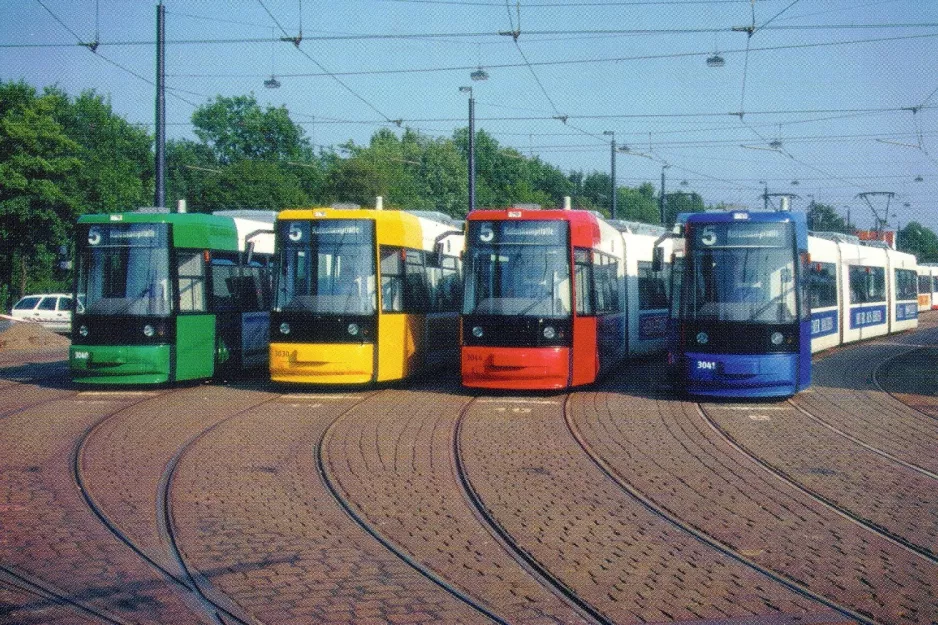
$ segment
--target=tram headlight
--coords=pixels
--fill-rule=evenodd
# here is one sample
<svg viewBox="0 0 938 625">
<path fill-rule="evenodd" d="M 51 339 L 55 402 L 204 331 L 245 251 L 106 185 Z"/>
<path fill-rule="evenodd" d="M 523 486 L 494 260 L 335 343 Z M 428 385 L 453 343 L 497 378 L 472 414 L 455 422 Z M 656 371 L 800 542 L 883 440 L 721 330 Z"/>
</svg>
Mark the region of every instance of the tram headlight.
<svg viewBox="0 0 938 625">
<path fill-rule="evenodd" d="M 705 332 L 700 332 L 696 335 L 696 339 L 699 344 L 704 345 L 709 342 L 709 335 Z"/>
<path fill-rule="evenodd" d="M 784 340 L 784 335 L 780 332 L 773 332 L 770 337 L 772 344 L 777 346 L 782 344 Z"/>
<path fill-rule="evenodd" d="M 289 335 L 291 330 L 289 323 L 285 322 L 284 322 L 279 326 L 279 330 L 281 334 L 285 335 Z"/>
<path fill-rule="evenodd" d="M 350 323 L 347 328 L 348 333 L 352 336 L 358 336 L 360 332 L 360 326 L 356 323 Z"/>
<path fill-rule="evenodd" d="M 471 331 L 472 335 L 476 338 L 482 338 L 482 337 L 484 333 L 483 328 L 480 326 L 474 326 Z"/>
<path fill-rule="evenodd" d="M 149 324 L 146 324 L 143 328 L 143 333 L 145 336 L 149 338 L 154 336 L 155 332 L 155 330 L 153 326 Z"/>
<path fill-rule="evenodd" d="M 87 337 L 89 333 L 89 328 L 85 325 L 81 325 L 78 330 L 78 333 L 83 337 Z"/>
<path fill-rule="evenodd" d="M 551 340 L 555 338 L 557 334 L 555 328 L 552 326 L 545 326 L 542 332 L 544 339 Z"/>
</svg>

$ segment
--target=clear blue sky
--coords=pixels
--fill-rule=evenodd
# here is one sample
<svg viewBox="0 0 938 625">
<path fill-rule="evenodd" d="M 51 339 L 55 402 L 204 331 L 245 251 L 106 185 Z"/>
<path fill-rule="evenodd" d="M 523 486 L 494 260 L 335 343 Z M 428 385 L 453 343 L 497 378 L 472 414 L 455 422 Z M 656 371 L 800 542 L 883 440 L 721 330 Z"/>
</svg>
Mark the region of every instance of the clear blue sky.
<svg viewBox="0 0 938 625">
<path fill-rule="evenodd" d="M 433 136 L 447 136 L 467 124 L 467 96 L 458 87 L 473 86 L 477 125 L 502 143 L 568 171 L 610 171 L 610 130 L 629 151 L 616 156 L 619 185 L 658 184 L 666 162 L 667 190 L 698 191 L 706 201 L 760 208 L 764 180 L 770 193 L 795 192 L 794 208 L 804 208 L 812 197 L 847 213 L 861 228 L 872 225 L 873 213 L 858 192 L 892 191 L 890 225 L 917 220 L 938 231 L 938 2 L 926 0 L 414 0 L 165 0 L 167 23 L 167 136 L 192 137 L 190 119 L 194 108 L 216 96 L 254 93 L 261 104 L 285 105 L 317 146 L 335 147 L 350 140 L 364 145 L 378 128 L 405 126 Z M 109 96 L 116 113 L 153 130 L 156 2 L 141 0 L 4 0 L 0 5 L 0 80 L 23 80 L 37 87 L 56 84 L 73 96 L 88 88 Z M 726 60 L 723 67 L 707 67 L 706 59 L 718 52 Z M 469 73 L 482 66 L 489 80 L 472 82 Z M 263 86 L 272 73 L 282 83 L 278 90 Z M 301 44 L 270 40 L 298 36 L 302 26 Z M 98 40 L 97 54 L 79 45 Z M 877 211 L 885 209 L 884 197 L 873 197 Z"/>
</svg>

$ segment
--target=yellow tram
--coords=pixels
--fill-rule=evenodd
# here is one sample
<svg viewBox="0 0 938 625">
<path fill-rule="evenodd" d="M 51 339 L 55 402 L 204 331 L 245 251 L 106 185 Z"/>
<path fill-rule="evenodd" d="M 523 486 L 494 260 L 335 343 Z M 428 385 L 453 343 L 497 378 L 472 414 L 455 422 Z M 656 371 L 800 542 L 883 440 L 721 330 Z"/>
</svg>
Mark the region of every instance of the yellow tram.
<svg viewBox="0 0 938 625">
<path fill-rule="evenodd" d="M 338 208 L 289 209 L 279 213 L 276 226 L 276 255 L 278 260 L 274 304 L 271 314 L 270 371 L 273 382 L 331 385 L 380 383 L 404 379 L 427 367 L 458 362 L 458 318 L 461 299 L 461 254 L 465 243 L 462 223 L 437 212 L 384 210 L 376 209 Z"/>
</svg>

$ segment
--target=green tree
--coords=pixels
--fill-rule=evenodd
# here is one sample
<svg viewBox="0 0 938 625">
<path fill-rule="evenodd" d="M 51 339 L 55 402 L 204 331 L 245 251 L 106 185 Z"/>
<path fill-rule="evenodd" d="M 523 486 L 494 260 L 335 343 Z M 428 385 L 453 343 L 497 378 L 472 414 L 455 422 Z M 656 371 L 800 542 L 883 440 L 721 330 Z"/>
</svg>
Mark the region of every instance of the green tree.
<svg viewBox="0 0 938 625">
<path fill-rule="evenodd" d="M 85 91 L 71 102 L 65 93 L 57 89 L 47 89 L 46 94 L 53 97 L 57 105 L 55 116 L 67 135 L 79 145 L 74 155 L 81 160 L 81 166 L 68 177 L 69 192 L 75 199 L 77 213 L 109 213 L 130 210 L 140 206 L 149 206 L 153 200 L 153 162 L 152 139 L 144 128 L 131 124 L 113 112 L 110 102 L 93 91 Z"/>
<path fill-rule="evenodd" d="M 441 212 L 461 219 L 466 215 L 468 206 L 468 183 L 467 166 L 453 141 L 446 139 L 437 139 L 427 143 L 421 158 L 418 190 L 427 209 Z"/>
<path fill-rule="evenodd" d="M 211 148 L 218 163 L 226 165 L 244 159 L 275 160 L 303 160 L 310 155 L 309 142 L 302 127 L 292 122 L 285 107 L 262 109 L 252 94 L 245 96 L 225 97 L 219 96 L 212 102 L 197 109 L 192 116 L 195 134 L 205 144 Z"/>
<path fill-rule="evenodd" d="M 938 235 L 933 231 L 917 222 L 912 221 L 897 233 L 897 249 L 916 255 L 919 263 L 930 262 L 938 262 Z"/>
<path fill-rule="evenodd" d="M 609 174 L 600 172 L 593 172 L 588 174 L 583 178 L 578 206 L 587 209 L 600 211 L 604 215 L 609 215 L 611 203 L 610 198 L 611 177 Z"/>
<path fill-rule="evenodd" d="M 208 212 L 209 208 L 204 203 L 208 185 L 213 187 L 212 179 L 223 173 L 223 166 L 218 163 L 211 148 L 205 144 L 185 139 L 181 140 L 169 140 L 166 144 L 166 196 L 168 205 L 175 206 L 180 199 L 185 199 L 191 212 Z"/>
<path fill-rule="evenodd" d="M 0 281 L 17 286 L 20 295 L 27 289 L 30 263 L 36 263 L 41 250 L 55 249 L 66 240 L 70 224 L 74 221 L 76 200 L 68 193 L 68 179 L 82 164 L 75 155 L 80 145 L 67 136 L 63 127 L 56 119 L 55 113 L 62 104 L 59 95 L 49 94 L 38 96 L 33 88 L 23 83 L 0 83 L 0 245 Z"/>
<path fill-rule="evenodd" d="M 376 196 L 386 197 L 391 182 L 386 178 L 387 172 L 379 167 L 373 160 L 365 158 L 353 157 L 338 161 L 329 176 L 329 185 L 332 197 L 338 202 L 347 203 L 353 203 L 363 206 L 373 206 Z"/>
<path fill-rule="evenodd" d="M 838 214 L 833 206 L 828 205 L 811 201 L 806 212 L 809 230 L 820 232 L 828 232 L 851 233 L 852 229 L 847 223 L 845 219 Z"/>
<path fill-rule="evenodd" d="M 668 193 L 665 194 L 665 213 L 667 224 L 673 224 L 678 214 L 683 213 L 703 212 L 706 208 L 701 196 L 695 192 L 682 192 Z"/>
<path fill-rule="evenodd" d="M 659 209 L 654 186 L 649 182 L 645 182 L 636 189 L 621 187 L 617 189 L 617 203 L 619 218 L 653 224 L 659 224 Z"/>
<path fill-rule="evenodd" d="M 206 175 L 203 181 L 202 194 L 193 200 L 195 211 L 202 212 L 236 209 L 258 209 L 278 211 L 287 208 L 305 206 L 308 202 L 299 180 L 293 171 L 276 162 L 243 160 L 225 167 L 218 175 Z"/>
</svg>

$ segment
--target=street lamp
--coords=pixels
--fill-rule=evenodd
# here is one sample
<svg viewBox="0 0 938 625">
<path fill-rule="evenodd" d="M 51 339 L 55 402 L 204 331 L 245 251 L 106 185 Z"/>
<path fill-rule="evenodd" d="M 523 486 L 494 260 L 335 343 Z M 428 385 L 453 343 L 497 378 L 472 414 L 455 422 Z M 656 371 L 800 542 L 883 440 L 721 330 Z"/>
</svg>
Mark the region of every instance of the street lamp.
<svg viewBox="0 0 938 625">
<path fill-rule="evenodd" d="M 616 147 L 615 132 L 607 130 L 602 133 L 603 135 L 612 137 L 611 142 L 611 210 L 610 214 L 612 219 L 617 219 L 616 167 Z"/>
<path fill-rule="evenodd" d="M 469 93 L 469 119 L 468 172 L 469 212 L 473 211 L 475 207 L 475 142 L 474 137 L 475 133 L 474 110 L 474 100 L 472 86 L 459 86 L 460 92 Z"/>
<path fill-rule="evenodd" d="M 671 166 L 667 164 L 662 165 L 661 174 L 661 186 L 659 198 L 659 218 L 661 226 L 665 225 L 665 170 Z"/>
</svg>

